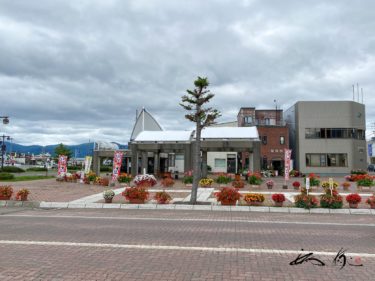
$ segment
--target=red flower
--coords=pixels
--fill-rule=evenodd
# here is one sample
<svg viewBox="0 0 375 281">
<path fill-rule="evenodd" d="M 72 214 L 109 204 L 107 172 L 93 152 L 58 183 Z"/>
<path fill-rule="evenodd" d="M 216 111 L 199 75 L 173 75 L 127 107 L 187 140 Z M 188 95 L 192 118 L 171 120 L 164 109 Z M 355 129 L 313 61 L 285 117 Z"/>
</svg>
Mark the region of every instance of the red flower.
<svg viewBox="0 0 375 281">
<path fill-rule="evenodd" d="M 231 187 L 223 187 L 220 192 L 216 192 L 215 195 L 217 198 L 217 200 L 221 202 L 221 201 L 225 200 L 234 201 L 238 200 L 241 196 L 241 195 L 238 191 L 238 189 Z"/>
<path fill-rule="evenodd" d="M 346 196 L 346 201 L 349 203 L 356 204 L 361 202 L 361 196 L 359 194 L 355 193 L 354 194 L 350 194 Z"/>
<path fill-rule="evenodd" d="M 123 196 L 128 200 L 132 199 L 136 199 L 147 200 L 149 196 L 149 193 L 146 188 L 141 186 L 136 186 L 138 187 L 132 187 L 126 188 L 124 192 L 122 192 L 122 196 Z"/>
<path fill-rule="evenodd" d="M 284 202 L 286 199 L 284 195 L 285 194 L 273 194 L 272 196 L 272 200 L 276 202 Z"/>
<path fill-rule="evenodd" d="M 295 181 L 292 183 L 293 187 L 297 187 L 296 188 L 300 187 L 300 182 L 296 181 Z"/>
</svg>

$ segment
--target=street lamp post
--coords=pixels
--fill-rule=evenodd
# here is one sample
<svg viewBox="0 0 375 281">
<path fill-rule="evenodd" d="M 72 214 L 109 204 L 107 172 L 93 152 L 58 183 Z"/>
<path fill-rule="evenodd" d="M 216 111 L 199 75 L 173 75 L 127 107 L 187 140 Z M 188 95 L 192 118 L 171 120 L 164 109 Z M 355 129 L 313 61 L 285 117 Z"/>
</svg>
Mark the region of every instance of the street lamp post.
<svg viewBox="0 0 375 281">
<path fill-rule="evenodd" d="M 1 119 L 3 119 L 3 124 L 5 125 L 9 124 L 9 116 L 0 116 Z"/>
<path fill-rule="evenodd" d="M 3 133 L 2 137 L 1 148 L 1 157 L 2 155 L 1 162 L 1 168 L 3 171 L 4 161 L 4 155 L 6 150 L 5 139 L 6 137 L 8 141 L 9 139 L 10 141 L 10 136 L 5 136 Z M 0 116 L 0 120 L 1 118 L 4 125 L 10 124 L 9 123 L 9 116 Z"/>
<path fill-rule="evenodd" d="M 6 150 L 6 148 L 5 139 L 9 141 L 10 140 L 10 136 L 5 136 L 4 134 L 0 137 L 2 137 L 1 148 L 1 153 L 2 157 L 1 162 L 1 168 L 3 171 L 4 163 L 4 157 Z"/>
</svg>

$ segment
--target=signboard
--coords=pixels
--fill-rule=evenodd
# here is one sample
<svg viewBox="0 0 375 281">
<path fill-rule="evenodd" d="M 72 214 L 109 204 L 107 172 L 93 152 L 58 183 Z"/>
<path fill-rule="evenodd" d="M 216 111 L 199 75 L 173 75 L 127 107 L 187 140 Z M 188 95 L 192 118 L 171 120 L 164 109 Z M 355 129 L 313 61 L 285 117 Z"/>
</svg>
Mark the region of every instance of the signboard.
<svg viewBox="0 0 375 281">
<path fill-rule="evenodd" d="M 63 175 L 67 173 L 67 156 L 63 155 L 59 155 L 58 162 L 58 176 Z"/>
<path fill-rule="evenodd" d="M 306 177 L 306 187 L 307 195 L 309 195 L 310 183 L 310 178 L 308 177 Z"/>
<path fill-rule="evenodd" d="M 114 156 L 113 165 L 112 180 L 113 182 L 116 181 L 118 176 L 119 176 L 121 168 L 122 162 L 122 160 L 123 152 L 119 151 L 115 151 Z"/>
<path fill-rule="evenodd" d="M 368 144 L 368 156 L 373 156 L 372 148 L 372 144 Z"/>
<path fill-rule="evenodd" d="M 284 164 L 285 168 L 284 169 L 284 177 L 285 181 L 289 180 L 289 174 L 291 166 L 291 154 L 292 150 L 288 149 L 285 149 L 284 158 Z"/>
<path fill-rule="evenodd" d="M 331 197 L 333 195 L 333 191 L 334 185 L 333 178 L 329 178 L 329 186 L 331 194 Z"/>
<path fill-rule="evenodd" d="M 309 190 L 310 188 L 310 178 L 308 177 L 306 177 L 306 189 Z"/>
<path fill-rule="evenodd" d="M 90 172 L 91 165 L 92 161 L 92 157 L 91 156 L 87 156 L 85 157 L 84 166 L 84 173 L 87 174 Z"/>
</svg>

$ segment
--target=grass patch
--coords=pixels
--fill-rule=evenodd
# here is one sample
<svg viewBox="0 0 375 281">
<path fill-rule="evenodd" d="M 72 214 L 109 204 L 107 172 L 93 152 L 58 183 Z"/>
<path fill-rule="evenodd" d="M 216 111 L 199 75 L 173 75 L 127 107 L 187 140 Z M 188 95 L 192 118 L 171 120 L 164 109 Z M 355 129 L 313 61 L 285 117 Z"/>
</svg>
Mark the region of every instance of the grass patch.
<svg viewBox="0 0 375 281">
<path fill-rule="evenodd" d="M 13 173 L 22 173 L 26 171 L 18 167 L 14 166 L 5 166 L 2 168 L 0 168 L 0 172 Z"/>
<path fill-rule="evenodd" d="M 41 167 L 30 167 L 32 168 L 29 168 L 25 171 L 31 172 L 35 171 L 36 172 L 47 171 L 47 168 Z"/>
<path fill-rule="evenodd" d="M 50 179 L 55 177 L 53 176 L 45 176 L 37 175 L 35 176 L 22 176 L 16 177 L 12 179 L 8 180 L 0 180 L 1 181 L 13 182 L 26 181 L 39 180 L 46 179 Z"/>
</svg>

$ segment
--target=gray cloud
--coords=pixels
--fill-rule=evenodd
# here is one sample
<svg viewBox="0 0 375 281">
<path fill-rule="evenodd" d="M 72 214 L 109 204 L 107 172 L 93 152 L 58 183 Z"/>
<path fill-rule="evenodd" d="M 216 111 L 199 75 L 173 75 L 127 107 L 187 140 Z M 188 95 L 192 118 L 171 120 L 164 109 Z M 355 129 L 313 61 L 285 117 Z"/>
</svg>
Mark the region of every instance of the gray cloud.
<svg viewBox="0 0 375 281">
<path fill-rule="evenodd" d="M 215 96 L 211 104 L 222 112 L 221 121 L 234 120 L 240 106 L 255 106 L 259 108 L 274 108 L 276 99 L 279 108 L 286 109 L 298 100 L 352 100 L 352 84 L 358 82 L 364 90 L 368 124 L 374 122 L 375 110 L 372 90 L 375 86 L 373 78 L 375 63 L 375 19 L 372 12 L 375 8 L 373 1 L 362 1 L 354 6 L 350 0 L 338 1 L 202 1 L 92 1 L 27 1 L 3 0 L 0 10 L 0 114 L 11 115 L 11 123 L 5 127 L 1 125 L 0 130 L 12 135 L 15 142 L 27 144 L 76 143 L 93 140 L 128 142 L 137 109 L 146 107 L 157 119 L 165 129 L 185 129 L 194 126 L 184 119 L 184 112 L 178 104 L 186 89 L 192 88 L 194 79 L 199 75 L 208 77 Z"/>
</svg>

